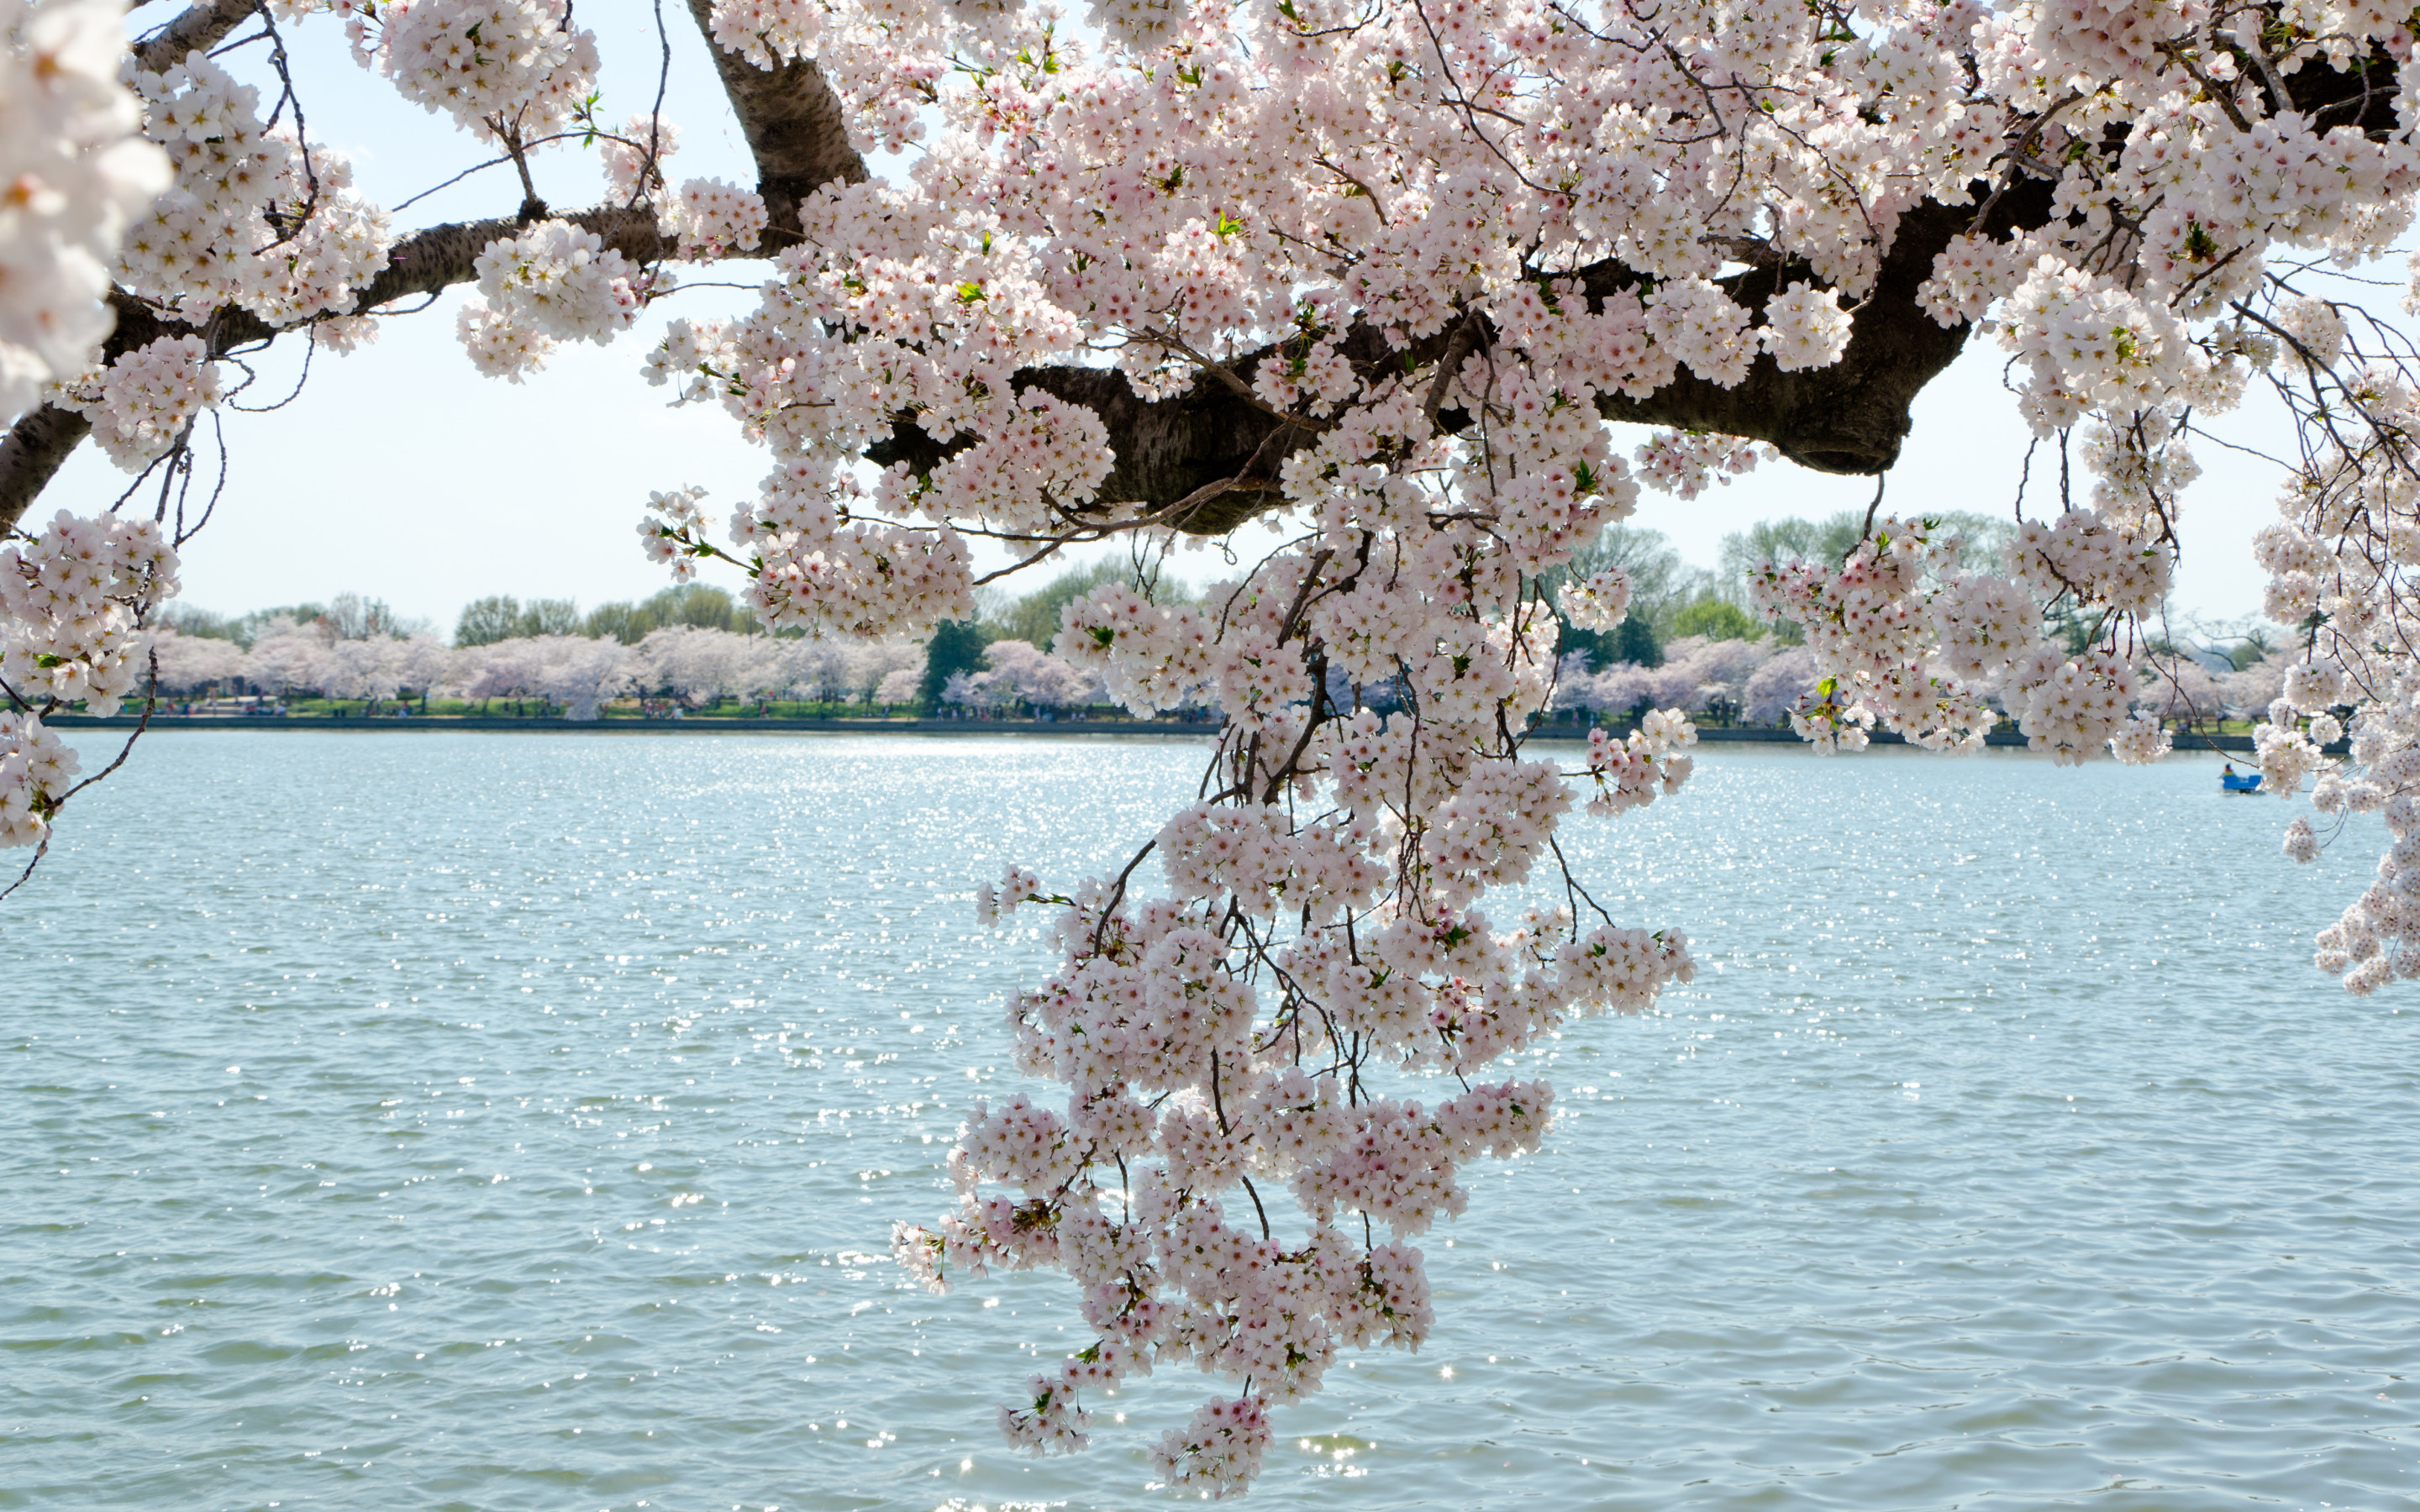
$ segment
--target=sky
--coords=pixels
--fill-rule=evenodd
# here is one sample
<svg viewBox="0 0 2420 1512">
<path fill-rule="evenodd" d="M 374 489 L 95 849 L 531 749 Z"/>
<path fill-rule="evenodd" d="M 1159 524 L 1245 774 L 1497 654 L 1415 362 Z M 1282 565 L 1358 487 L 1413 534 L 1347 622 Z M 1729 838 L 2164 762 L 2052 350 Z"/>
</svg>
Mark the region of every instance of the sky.
<svg viewBox="0 0 2420 1512">
<path fill-rule="evenodd" d="M 320 354 L 290 405 L 251 414 L 294 391 L 303 345 L 287 338 L 258 360 L 258 381 L 221 411 L 229 452 L 226 489 L 208 528 L 186 547 L 183 603 L 230 614 L 358 592 L 448 633 L 464 603 L 489 594 L 602 601 L 644 597 L 671 580 L 642 556 L 635 529 L 649 490 L 702 485 L 712 520 L 751 496 L 769 463 L 715 407 L 668 408 L 669 390 L 647 387 L 639 369 L 670 318 L 737 314 L 752 298 L 741 288 L 696 287 L 654 306 L 613 346 L 559 347 L 545 370 L 520 384 L 478 377 L 454 336 L 459 290 L 421 314 L 382 321 L 380 340 L 349 359 Z M 351 158 L 359 192 L 393 207 L 483 160 L 477 145 L 349 61 L 338 25 L 322 17 L 288 31 L 311 134 Z M 1886 509 L 2009 512 L 2029 438 L 2000 381 L 2004 355 L 1981 334 L 1916 404 L 1914 433 L 1886 486 Z M 2209 625 L 2239 624 L 2257 612 L 2264 579 L 2248 558 L 2251 532 L 2274 518 L 2275 469 L 2203 442 L 2195 448 L 2206 472 L 2184 499 L 2175 610 Z M 1687 562 L 1712 566 L 1724 536 L 1760 520 L 1865 508 L 1875 485 L 1773 463 L 1689 501 L 1649 493 L 1630 523 L 1663 532 Z M 683 132 L 667 174 L 753 183 L 752 168 L 701 39 L 680 6 L 664 8 L 673 50 L 664 113 Z M 600 35 L 604 118 L 615 122 L 654 100 L 660 57 L 649 10 L 628 4 L 578 12 Z M 510 213 L 520 198 L 510 166 L 489 168 L 396 212 L 397 235 L 444 221 Z M 90 513 L 117 497 L 128 482 L 95 448 L 82 447 L 39 503 Z M 597 203 L 604 187 L 595 153 L 566 147 L 540 155 L 539 191 L 565 208 Z M 2273 403 L 2258 399 L 2226 421 L 2228 436 L 2278 455 L 2290 437 Z M 2055 455 L 2046 445 L 2037 461 L 2027 512 L 2054 508 Z M 697 283 L 760 281 L 762 262 L 685 270 Z M 1179 557 L 1175 571 L 1214 577 L 1215 559 Z M 1643 428 L 1617 428 L 1624 451 L 1645 439 Z"/>
</svg>

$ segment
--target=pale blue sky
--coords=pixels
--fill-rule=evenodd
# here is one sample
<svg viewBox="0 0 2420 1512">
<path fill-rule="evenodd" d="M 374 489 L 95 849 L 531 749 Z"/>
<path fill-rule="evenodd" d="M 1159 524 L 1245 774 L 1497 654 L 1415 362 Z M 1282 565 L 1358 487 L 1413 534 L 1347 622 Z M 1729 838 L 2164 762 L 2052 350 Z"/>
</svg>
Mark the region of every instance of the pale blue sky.
<svg viewBox="0 0 2420 1512">
<path fill-rule="evenodd" d="M 637 372 L 668 318 L 735 312 L 751 298 L 740 290 L 702 289 L 659 305 L 614 346 L 562 347 L 545 371 L 520 386 L 476 376 L 452 332 L 458 296 L 411 318 L 386 321 L 379 344 L 349 359 L 320 357 L 300 399 L 272 414 L 225 413 L 231 457 L 227 492 L 210 527 L 186 548 L 185 602 L 225 612 L 359 591 L 449 630 L 461 604 L 489 593 L 598 601 L 644 595 L 669 580 L 641 556 L 633 528 L 648 489 L 702 484 L 717 517 L 752 492 L 767 463 L 718 409 L 670 409 Z M 391 206 L 481 159 L 477 146 L 349 61 L 339 27 L 322 19 L 294 29 L 292 39 L 312 135 L 351 154 L 362 192 Z M 2000 353 L 1983 337 L 1917 401 L 1915 435 L 1889 485 L 1890 507 L 2007 512 L 2028 438 L 1999 384 Z M 2204 479 L 2187 494 L 2177 607 L 2217 621 L 2257 611 L 2263 579 L 2247 557 L 2250 532 L 2273 518 L 2274 471 L 2203 442 Z M 1689 561 L 1711 565 L 1723 536 L 1759 519 L 1865 506 L 1873 484 L 1813 473 L 1777 464 L 1687 502 L 1650 494 L 1633 523 L 1664 532 Z M 738 129 L 722 102 L 704 45 L 679 6 L 666 7 L 675 54 L 665 112 L 684 132 L 670 174 L 753 181 Z M 582 7 L 580 21 L 599 29 L 606 116 L 614 122 L 653 100 L 659 54 L 648 8 Z M 399 213 L 399 232 L 450 219 L 507 213 L 520 199 L 509 167 L 490 170 Z M 594 153 L 556 147 L 544 156 L 541 193 L 564 208 L 594 203 L 602 186 Z M 87 446 L 42 501 L 89 511 L 117 495 L 126 480 Z M 2229 420 L 2227 433 L 2281 452 L 2288 436 L 2263 399 Z M 288 341 L 271 352 L 249 403 L 285 396 L 302 348 Z M 2043 452 L 2028 506 L 2047 504 L 2056 463 Z M 754 283 L 764 265 L 738 262 L 692 275 Z"/>
</svg>

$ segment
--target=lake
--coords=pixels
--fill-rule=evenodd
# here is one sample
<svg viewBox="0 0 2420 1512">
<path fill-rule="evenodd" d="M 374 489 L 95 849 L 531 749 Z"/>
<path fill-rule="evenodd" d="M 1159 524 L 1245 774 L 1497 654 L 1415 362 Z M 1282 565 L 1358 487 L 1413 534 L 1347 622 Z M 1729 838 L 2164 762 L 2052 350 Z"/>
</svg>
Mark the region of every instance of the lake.
<svg viewBox="0 0 2420 1512">
<path fill-rule="evenodd" d="M 1001 1003 L 1048 966 L 1036 934 L 978 930 L 970 892 L 1014 859 L 1060 883 L 1122 860 L 1191 791 L 1207 746 L 1187 740 L 163 732 L 74 807 L 37 880 L 0 908 L 0 1508 L 1105 1509 L 1150 1504 L 1145 1447 L 1213 1386 L 1173 1367 L 1095 1407 L 1093 1451 L 1041 1462 L 1008 1452 L 991 1416 L 1081 1328 L 1063 1275 L 1016 1273 L 930 1297 L 883 1257 L 891 1224 L 945 1211 L 944 1160 L 965 1103 L 1013 1089 Z M 1516 1069 L 1558 1085 L 1558 1122 L 1543 1154 L 1473 1168 L 1470 1211 L 1423 1237 L 1439 1321 L 1422 1351 L 1351 1355 L 1312 1404 L 1286 1410 L 1254 1504 L 1273 1508 L 2401 1508 L 2420 1493 L 2420 1011 L 2395 989 L 2357 1001 L 2309 967 L 2310 938 L 2369 877 L 2375 822 L 2304 869 L 2279 854 L 2285 804 L 2218 796 L 2215 757 L 2074 772 L 2028 756 L 1703 748 L 1689 790 L 1623 819 L 1566 825 L 1574 864 L 1621 922 L 1685 930 L 1701 969 L 1652 1016 L 1580 1022 Z"/>
</svg>

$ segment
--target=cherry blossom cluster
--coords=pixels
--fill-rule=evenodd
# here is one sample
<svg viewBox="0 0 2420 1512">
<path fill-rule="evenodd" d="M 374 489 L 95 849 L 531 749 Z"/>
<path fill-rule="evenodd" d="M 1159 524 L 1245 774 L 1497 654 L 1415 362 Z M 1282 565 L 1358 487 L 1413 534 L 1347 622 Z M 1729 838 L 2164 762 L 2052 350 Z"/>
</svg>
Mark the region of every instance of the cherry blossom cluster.
<svg viewBox="0 0 2420 1512">
<path fill-rule="evenodd" d="M 344 0 L 343 9 L 357 60 L 384 73 L 403 96 L 432 113 L 444 113 L 472 134 L 519 147 L 562 131 L 594 92 L 598 58 L 593 33 L 572 27 L 569 0 Z"/>
<path fill-rule="evenodd" d="M 2173 558 L 2169 550 L 2113 526 L 2093 509 L 2073 509 L 2054 522 L 2031 518 L 2021 523 L 2010 551 L 2016 579 L 2039 591 L 2044 598 L 2055 598 L 2062 590 L 2072 590 L 2086 600 L 2133 613 L 2153 611 L 2164 598 L 2170 584 Z"/>
<path fill-rule="evenodd" d="M 1566 584 L 1559 594 L 1558 604 L 1567 621 L 1579 629 L 1602 632 L 1614 631 L 1626 617 L 1633 588 L 1627 574 L 1618 567 L 1603 569 L 1581 580 Z"/>
<path fill-rule="evenodd" d="M 1803 281 L 1794 283 L 1766 306 L 1766 323 L 1759 334 L 1778 369 L 1785 372 L 1827 367 L 1838 362 L 1845 349 L 1853 329 L 1850 316 L 1839 307 L 1838 290 L 1818 290 Z"/>
<path fill-rule="evenodd" d="M 196 51 L 163 72 L 136 72 L 133 83 L 146 106 L 144 131 L 164 148 L 175 169 L 174 184 L 129 230 L 116 263 L 120 285 L 195 324 L 230 303 L 280 326 L 325 314 L 349 315 L 361 287 L 387 266 L 391 236 L 386 216 L 350 192 L 350 166 L 341 155 L 265 127 L 260 116 L 260 91 Z"/>
<path fill-rule="evenodd" d="M 2420 561 L 2420 478 L 2408 437 L 2420 419 L 2420 385 L 2412 372 L 2347 338 L 2330 361 L 2296 363 L 2299 393 L 2325 436 L 2278 498 L 2280 519 L 2256 535 L 2255 557 L 2269 575 L 2267 611 L 2302 628 L 2294 657 L 2254 735 L 2263 791 L 2292 798 L 2309 783 L 2311 806 L 2326 833 L 2305 816 L 2291 821 L 2283 839 L 2288 856 L 2312 861 L 2352 814 L 2381 813 L 2388 839 L 2374 879 L 2318 937 L 2315 964 L 2363 995 L 2393 981 L 2420 979 L 2420 663 L 2405 649 L 2420 625 L 2411 575 Z M 2316 356 L 2311 319 L 2304 319 L 2300 338 Z"/>
<path fill-rule="evenodd" d="M 1248 1396 L 1231 1400 L 1220 1398 L 1199 1407 L 1183 1429 L 1170 1429 L 1152 1449 L 1151 1463 L 1165 1484 L 1200 1488 L 1215 1498 L 1246 1490 L 1258 1473 L 1274 1432 L 1264 1406 L 1258 1398 Z"/>
<path fill-rule="evenodd" d="M 81 769 L 80 759 L 35 714 L 0 712 L 0 849 L 42 845 L 51 834 L 50 819 Z"/>
<path fill-rule="evenodd" d="M 661 116 L 633 115 L 628 117 L 619 136 L 603 139 L 598 147 L 611 197 L 625 204 L 654 195 L 664 187 L 663 164 L 678 149 L 680 129 Z"/>
<path fill-rule="evenodd" d="M 2003 699 L 2033 749 L 2047 751 L 2063 764 L 2080 764 L 2106 746 L 2119 760 L 2141 764 L 2164 754 L 2170 743 L 2153 717 L 2132 715 L 2137 680 L 2129 659 L 2099 649 L 2072 658 L 2056 646 L 2037 645 L 2012 665 Z"/>
<path fill-rule="evenodd" d="M 602 346 L 634 323 L 646 298 L 668 285 L 666 274 L 642 272 L 595 233 L 560 219 L 535 223 L 517 236 L 490 241 L 476 261 L 480 300 L 467 301 L 458 315 L 458 334 L 480 372 L 519 381 L 525 374 L 541 368 L 557 341 L 584 340 Z"/>
<path fill-rule="evenodd" d="M 0 692 L 8 702 L 0 710 L 0 848 L 47 843 L 51 823 L 80 769 L 79 759 L 42 724 L 42 714 L 80 700 L 91 714 L 114 714 L 145 676 L 147 662 L 143 620 L 151 607 L 178 592 L 178 557 L 154 521 L 116 517 L 81 518 L 61 510 L 42 532 L 0 548 Z"/>
<path fill-rule="evenodd" d="M 1683 500 L 1695 499 L 1708 487 L 1752 471 L 1761 459 L 1771 455 L 1770 450 L 1732 437 L 1699 432 L 1659 431 L 1636 453 L 1640 481 Z"/>
<path fill-rule="evenodd" d="M 1314 1392 L 1343 1348 L 1419 1346 L 1435 1323 L 1418 1236 L 1468 1210 L 1467 1164 L 1537 1149 L 1550 1123 L 1554 1090 L 1535 1078 L 1487 1079 L 1490 1069 L 1536 1049 L 1573 1013 L 1641 1011 L 1695 970 L 1682 935 L 1575 918 L 1594 905 L 1560 866 L 1553 837 L 1575 801 L 1569 777 L 1593 784 L 1592 811 L 1610 814 L 1683 786 L 1695 728 L 1665 712 L 1621 744 L 1600 735 L 1580 772 L 1525 757 L 1517 734 L 1549 692 L 1539 641 L 1557 633 L 1543 597 L 1387 617 L 1387 581 L 1464 530 L 1421 515 L 1365 539 L 1388 577 L 1308 541 L 1190 605 L 1160 605 L 1131 583 L 1108 583 L 1066 606 L 1057 646 L 1137 709 L 1206 696 L 1227 717 L 1201 801 L 1177 813 L 1124 872 L 1051 892 L 1036 872 L 1014 866 L 976 900 L 986 921 L 1042 905 L 1063 954 L 1059 972 L 1009 1009 L 1018 1069 L 1066 1088 L 1063 1107 L 1021 1097 L 972 1110 L 950 1164 L 960 1204 L 934 1227 L 901 1227 L 894 1247 L 908 1270 L 933 1287 L 996 1270 L 1049 1265 L 1070 1273 L 1095 1336 L 1000 1413 L 1009 1442 L 1042 1453 L 1083 1446 L 1092 1427 L 1084 1396 L 1164 1365 L 1186 1362 L 1233 1385 L 1158 1442 L 1153 1465 L 1163 1483 L 1217 1496 L 1243 1490 L 1261 1465 L 1271 1410 Z M 1509 929 L 1489 919 L 1487 894 L 1537 882 L 1543 866 L 1569 905 L 1528 908 Z M 1465 1089 L 1434 1104 L 1383 1086 L 1387 1071 L 1451 1072 Z M 1399 676 L 1405 704 L 1389 715 L 1360 704 L 1352 668 Z M 1165 890 L 1141 893 L 1138 867 L 1154 858 Z M 1344 702 L 1331 701 L 1330 667 L 1346 673 Z"/>
<path fill-rule="evenodd" d="M 704 515 L 700 504 L 706 490 L 694 486 L 650 493 L 646 512 L 638 528 L 648 560 L 671 566 L 677 579 L 686 582 L 695 577 L 697 557 L 713 555 L 712 547 L 702 539 Z"/>
<path fill-rule="evenodd" d="M 1681 752 L 1697 739 L 1694 727 L 1666 710 L 1651 711 L 1640 729 L 1618 740 L 1601 728 L 1591 730 L 1586 769 L 1596 789 L 1588 805 L 1590 813 L 1608 815 L 1652 803 L 1658 795 L 1677 793 L 1694 769 L 1694 759 Z"/>
<path fill-rule="evenodd" d="M 753 191 L 730 185 L 719 179 L 690 179 L 683 184 L 676 200 L 666 208 L 666 227 L 676 237 L 679 255 L 687 260 L 714 260 L 733 251 L 754 251 L 768 224 L 764 199 Z"/>
<path fill-rule="evenodd" d="M 678 378 L 681 402 L 706 401 L 730 391 L 741 361 L 727 322 L 676 318 L 668 323 L 666 337 L 650 354 L 642 371 L 650 385 L 660 386 Z"/>
<path fill-rule="evenodd" d="M 769 478 L 756 504 L 733 516 L 733 538 L 751 551 L 755 576 L 747 597 L 762 621 L 769 626 L 875 638 L 973 614 L 973 581 L 966 541 L 956 531 L 905 528 L 881 523 L 852 486 L 835 506 L 821 489 L 799 487 L 798 464 Z"/>
<path fill-rule="evenodd" d="M 110 0 L 0 0 L 0 185 L 8 186 L 0 202 L 0 424 L 11 422 L 39 397 L 44 384 L 82 374 L 112 324 L 102 300 L 122 233 L 169 181 L 165 159 L 138 134 L 139 103 L 117 79 L 125 44 L 120 8 Z"/>
<path fill-rule="evenodd" d="M 114 360 L 100 371 L 59 386 L 52 397 L 63 408 L 80 411 L 90 421 L 95 438 L 116 464 L 126 471 L 138 472 L 177 446 L 201 410 L 217 405 L 220 395 L 219 365 L 208 359 L 208 345 L 201 336 L 163 337 Z"/>
<path fill-rule="evenodd" d="M 1801 625 L 1820 674 L 1817 694 L 1791 714 L 1793 729 L 1826 751 L 1862 748 L 1877 723 L 1934 749 L 1977 749 L 1994 718 L 1978 685 L 1935 665 L 1931 654 L 1938 634 L 1926 592 L 1945 563 L 1955 560 L 1955 547 L 1925 520 L 1887 517 L 1878 520 L 1843 563 L 1765 563 L 1750 583 L 1758 608 Z"/>
<path fill-rule="evenodd" d="M 1789 712 L 1793 728 L 1826 752 L 1864 748 L 1876 728 L 1898 731 L 1916 744 L 1938 749 L 1976 750 L 1996 717 L 1990 701 L 1994 694 L 2035 750 L 2075 764 L 2106 751 L 2133 765 L 2159 760 L 2172 745 L 2156 709 L 2136 713 L 2135 656 L 2122 640 L 2130 613 L 2156 607 L 2159 595 L 2142 596 L 2146 581 L 2166 584 L 2167 555 L 2129 544 L 2090 511 L 2076 510 L 2053 526 L 2024 520 L 2009 548 L 2011 578 L 1961 569 L 1962 543 L 1928 519 L 1883 517 L 1838 567 L 1820 563 L 1765 563 L 1750 584 L 1758 608 L 1803 626 L 1814 662 L 1815 689 Z M 2043 639 L 2045 606 L 2065 596 L 2099 611 L 2108 628 L 2103 639 L 2076 656 Z"/>
<path fill-rule="evenodd" d="M 130 694 L 140 674 L 143 651 L 138 623 L 148 606 L 176 594 L 178 558 L 156 523 L 143 519 L 122 519 L 112 514 L 89 520 L 61 511 L 39 537 L 0 548 L 0 675 L 20 701 L 36 707 L 82 700 L 91 713 L 109 714 Z"/>
</svg>

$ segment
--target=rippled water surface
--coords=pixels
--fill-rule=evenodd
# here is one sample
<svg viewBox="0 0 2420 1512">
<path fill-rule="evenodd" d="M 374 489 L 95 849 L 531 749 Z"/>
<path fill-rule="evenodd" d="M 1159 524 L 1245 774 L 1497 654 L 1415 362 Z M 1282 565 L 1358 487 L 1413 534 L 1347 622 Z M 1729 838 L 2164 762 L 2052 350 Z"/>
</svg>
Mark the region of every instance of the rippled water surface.
<svg viewBox="0 0 2420 1512">
<path fill-rule="evenodd" d="M 1041 1463 L 1005 1451 L 990 1414 L 1076 1325 L 1063 1277 L 1016 1274 L 932 1299 L 880 1258 L 890 1224 L 945 1206 L 940 1166 L 964 1102 L 1011 1085 L 998 1005 L 1044 962 L 1034 938 L 976 932 L 970 891 L 1012 858 L 1069 879 L 1149 836 L 1203 757 L 1194 743 L 241 732 L 163 733 L 79 806 L 38 883 L 0 908 L 0 1507 L 724 1509 L 1125 1508 L 1152 1502 L 1143 1446 L 1210 1387 L 1172 1370 L 1104 1405 L 1090 1455 Z M 1713 751 L 1684 797 L 1615 823 L 1575 822 L 1573 857 L 1626 920 L 1685 929 L 1703 969 L 1657 1016 L 1575 1025 L 1544 1057 L 1562 1097 L 1545 1153 L 1477 1172 L 1470 1212 L 1424 1239 L 1440 1322 L 1422 1352 L 1359 1355 L 1315 1404 L 1288 1411 L 1256 1504 L 1272 1507 L 2393 1509 L 2420 1504 L 2420 1011 L 2348 997 L 2307 969 L 2308 937 L 2363 881 L 2367 833 L 2304 870 L 2277 855 L 2282 805 L 2218 798 L 2212 761 L 2074 774 L 2012 754 L 1971 760 Z"/>
</svg>

